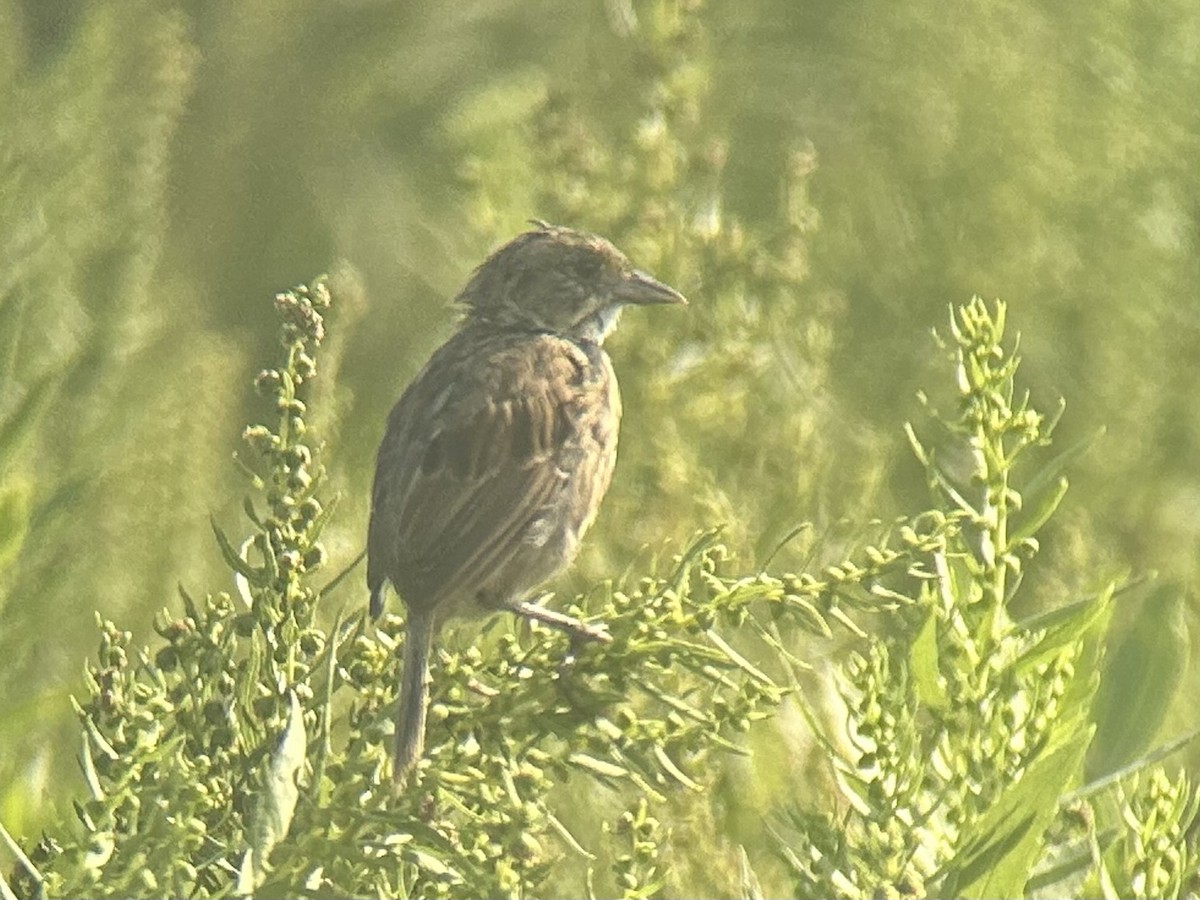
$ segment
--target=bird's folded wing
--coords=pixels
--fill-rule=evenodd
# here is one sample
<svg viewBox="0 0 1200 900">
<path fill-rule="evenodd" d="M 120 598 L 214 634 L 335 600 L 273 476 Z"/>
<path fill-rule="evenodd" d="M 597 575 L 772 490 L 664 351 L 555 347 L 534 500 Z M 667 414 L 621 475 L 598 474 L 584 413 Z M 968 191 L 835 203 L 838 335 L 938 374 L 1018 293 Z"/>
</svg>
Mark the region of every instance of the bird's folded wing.
<svg viewBox="0 0 1200 900">
<path fill-rule="evenodd" d="M 385 573 L 410 603 L 437 605 L 446 597 L 472 597 L 518 550 L 526 527 L 563 489 L 570 474 L 559 465 L 578 439 L 582 412 L 603 403 L 604 383 L 587 372 L 589 361 L 579 348 L 562 339 L 543 336 L 533 345 L 527 343 L 495 352 L 486 360 L 476 359 L 467 378 L 448 379 L 430 367 L 410 389 L 431 397 L 426 411 L 418 398 L 398 417 L 381 449 L 411 474 L 399 484 L 377 485 L 370 551 L 386 562 Z M 444 385 L 437 398 L 424 382 Z"/>
</svg>

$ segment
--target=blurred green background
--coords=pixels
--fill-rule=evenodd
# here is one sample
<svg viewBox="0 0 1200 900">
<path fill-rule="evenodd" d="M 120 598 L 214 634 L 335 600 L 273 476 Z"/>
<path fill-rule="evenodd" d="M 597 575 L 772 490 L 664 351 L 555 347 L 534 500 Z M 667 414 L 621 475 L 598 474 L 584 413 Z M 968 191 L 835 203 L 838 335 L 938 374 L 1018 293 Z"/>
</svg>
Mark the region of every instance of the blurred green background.
<svg viewBox="0 0 1200 900">
<path fill-rule="evenodd" d="M 1153 615 L 1149 646 L 1172 662 L 1158 671 L 1164 697 L 1184 685 L 1158 738 L 1196 726 L 1200 611 L 1195 598 L 1200 546 L 1200 9 L 1192 0 L 1154 4 L 1005 2 L 722 0 L 708 2 L 473 0 L 447 4 L 360 0 L 0 0 L 0 423 L 28 422 L 20 443 L 0 438 L 0 817 L 15 834 L 27 834 L 81 792 L 69 696 L 95 643 L 95 610 L 152 641 L 152 613 L 175 602 L 177 583 L 195 592 L 230 588 L 209 528 L 210 513 L 235 535 L 244 483 L 231 458 L 243 426 L 262 414 L 249 383 L 275 353 L 272 293 L 329 270 L 340 301 L 317 412 L 342 505 L 328 542 L 336 571 L 363 547 L 373 455 L 389 406 L 454 321 L 447 303 L 485 253 L 546 209 L 547 155 L 530 155 L 531 123 L 561 105 L 598 136 L 646 134 L 646 88 L 664 73 L 643 34 L 681 17 L 693 24 L 673 73 L 689 77 L 691 141 L 720 158 L 703 190 L 714 227 L 770 233 L 785 221 L 804 236 L 786 296 L 740 296 L 664 252 L 631 256 L 690 295 L 686 314 L 628 315 L 610 346 L 628 399 L 616 484 L 567 588 L 622 571 L 641 551 L 723 520 L 750 568 L 796 523 L 886 518 L 923 508 L 923 475 L 909 454 L 900 425 L 920 412 L 914 394 L 947 378 L 928 331 L 971 294 L 1005 297 L 1022 340 L 1023 376 L 1043 410 L 1069 401 L 1057 438 L 1065 446 L 1107 428 L 1071 470 L 1073 490 L 1045 540 L 1036 605 L 1057 605 L 1119 574 L 1156 572 L 1177 589 L 1149 604 L 1132 594 L 1119 611 L 1122 634 Z M 575 226 L 607 229 L 613 219 L 600 192 L 578 198 Z M 697 371 L 662 370 L 669 347 L 708 349 Z M 1119 677 L 1108 687 L 1112 709 L 1159 685 L 1134 684 L 1125 698 Z M 335 604 L 366 603 L 358 575 Z"/>
</svg>

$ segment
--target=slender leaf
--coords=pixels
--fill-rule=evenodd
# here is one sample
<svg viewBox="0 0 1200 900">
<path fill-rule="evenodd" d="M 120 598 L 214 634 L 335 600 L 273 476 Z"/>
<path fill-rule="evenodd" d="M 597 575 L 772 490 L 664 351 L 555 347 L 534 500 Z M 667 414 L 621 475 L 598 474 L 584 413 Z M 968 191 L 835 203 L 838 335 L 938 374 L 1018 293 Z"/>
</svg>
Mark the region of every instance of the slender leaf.
<svg viewBox="0 0 1200 900">
<path fill-rule="evenodd" d="M 1105 664 L 1094 706 L 1097 736 L 1088 757 L 1087 775 L 1092 778 L 1120 767 L 1141 754 L 1155 740 L 1180 689 L 1189 664 L 1190 644 L 1185 613 L 1184 592 L 1178 584 L 1163 584 L 1149 595 Z"/>
<path fill-rule="evenodd" d="M 1021 779 L 1004 792 L 995 804 L 962 836 L 961 849 L 930 895 L 969 898 L 1024 897 L 1024 887 L 1034 863 L 1041 852 L 1045 831 L 1057 814 L 1062 789 L 1079 770 L 1087 745 L 1087 735 L 1077 728 L 1065 733 L 1059 746 L 1030 765 Z"/>
</svg>

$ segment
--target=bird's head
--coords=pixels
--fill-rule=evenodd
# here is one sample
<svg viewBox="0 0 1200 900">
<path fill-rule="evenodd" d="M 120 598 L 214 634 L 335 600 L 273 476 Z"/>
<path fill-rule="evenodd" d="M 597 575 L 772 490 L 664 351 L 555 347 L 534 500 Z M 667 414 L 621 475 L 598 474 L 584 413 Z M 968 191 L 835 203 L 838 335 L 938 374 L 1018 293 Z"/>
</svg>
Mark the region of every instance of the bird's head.
<svg viewBox="0 0 1200 900">
<path fill-rule="evenodd" d="M 523 233 L 495 251 L 475 272 L 456 300 L 465 306 L 468 320 L 486 322 L 506 327 L 530 328 L 601 343 L 615 325 L 620 310 L 624 305 L 686 304 L 686 299 L 674 289 L 635 269 L 626 257 L 607 240 L 599 236 L 538 222 L 536 229 Z"/>
</svg>

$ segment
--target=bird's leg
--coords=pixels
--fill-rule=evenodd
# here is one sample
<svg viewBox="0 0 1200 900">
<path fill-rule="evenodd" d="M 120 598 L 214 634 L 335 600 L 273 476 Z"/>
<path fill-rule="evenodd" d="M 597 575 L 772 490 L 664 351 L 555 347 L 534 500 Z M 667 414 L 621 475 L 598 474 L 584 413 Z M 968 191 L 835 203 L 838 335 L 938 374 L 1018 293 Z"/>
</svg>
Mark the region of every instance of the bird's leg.
<svg viewBox="0 0 1200 900">
<path fill-rule="evenodd" d="M 520 601 L 512 604 L 510 608 L 513 612 L 525 618 L 539 622 L 564 632 L 574 640 L 586 640 L 604 643 L 612 643 L 612 638 L 602 625 L 592 625 L 565 614 L 552 610 L 532 601 Z"/>
</svg>

